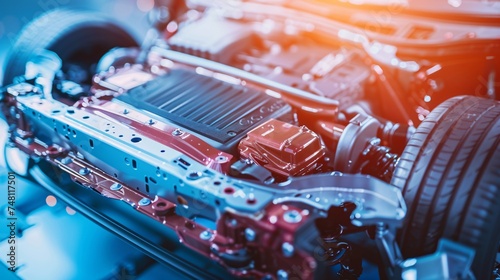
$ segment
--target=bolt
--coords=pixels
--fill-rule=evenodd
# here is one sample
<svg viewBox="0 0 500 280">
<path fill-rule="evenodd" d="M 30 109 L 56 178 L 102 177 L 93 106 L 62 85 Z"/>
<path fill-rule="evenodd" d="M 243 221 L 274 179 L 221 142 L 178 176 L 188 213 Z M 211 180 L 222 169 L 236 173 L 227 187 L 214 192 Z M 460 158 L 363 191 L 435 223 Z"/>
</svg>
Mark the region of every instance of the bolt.
<svg viewBox="0 0 500 280">
<path fill-rule="evenodd" d="M 192 171 L 194 172 L 190 172 L 187 176 L 187 179 L 191 180 L 195 180 L 201 178 L 203 174 L 201 172 L 197 171 Z"/>
<path fill-rule="evenodd" d="M 377 222 L 376 229 L 376 233 L 378 236 L 382 236 L 386 234 L 387 230 L 387 229 L 384 223 L 380 222 L 378 224 Z"/>
<path fill-rule="evenodd" d="M 238 223 L 235 219 L 230 219 L 227 221 L 230 226 L 235 227 L 239 224 Z"/>
<path fill-rule="evenodd" d="M 252 204 L 253 204 L 257 201 L 256 200 L 254 193 L 249 193 L 248 196 L 247 203 Z"/>
<path fill-rule="evenodd" d="M 284 242 L 282 245 L 282 252 L 284 256 L 288 258 L 293 256 L 294 252 L 294 246 L 288 242 Z"/>
<path fill-rule="evenodd" d="M 71 163 L 72 161 L 73 160 L 69 157 L 66 157 L 62 159 L 61 162 L 62 164 L 66 165 Z"/>
<path fill-rule="evenodd" d="M 127 109 L 124 109 L 123 112 L 123 114 L 128 114 L 131 112 Z"/>
<path fill-rule="evenodd" d="M 16 108 L 15 106 L 11 106 L 9 110 L 9 114 L 12 116 L 16 116 L 17 114 Z"/>
<path fill-rule="evenodd" d="M 181 130 L 177 128 L 178 129 L 175 129 L 172 133 L 172 135 L 177 136 L 179 136 L 183 134 L 182 130 Z"/>
<path fill-rule="evenodd" d="M 212 235 L 212 233 L 210 231 L 206 230 L 202 232 L 201 232 L 199 236 L 202 240 L 207 240 L 211 239 Z"/>
<path fill-rule="evenodd" d="M 118 191 L 118 190 L 122 189 L 122 185 L 118 183 L 114 183 L 110 188 L 110 190 L 114 191 Z"/>
<path fill-rule="evenodd" d="M 295 224 L 293 223 L 298 223 L 302 220 L 302 216 L 299 212 L 295 210 L 290 210 L 292 211 L 287 211 L 283 214 L 283 218 L 285 222 Z"/>
<path fill-rule="evenodd" d="M 215 161 L 218 163 L 224 163 L 228 161 L 228 158 L 225 156 L 220 156 L 216 157 Z"/>
<path fill-rule="evenodd" d="M 90 172 L 90 170 L 89 169 L 84 167 L 85 168 L 81 168 L 79 171 L 79 174 L 83 176 L 85 176 L 89 174 Z"/>
<path fill-rule="evenodd" d="M 281 269 L 277 271 L 277 279 L 280 280 L 288 280 L 288 273 L 284 270 Z"/>
<path fill-rule="evenodd" d="M 147 198 L 142 198 L 138 203 L 139 206 L 146 206 L 150 204 L 151 204 L 151 200 Z"/>
<path fill-rule="evenodd" d="M 254 230 L 250 228 L 246 228 L 245 231 L 245 236 L 247 240 L 248 241 L 252 242 L 255 241 L 256 235 L 255 231 Z"/>
<path fill-rule="evenodd" d="M 155 124 L 155 121 L 152 119 L 151 118 L 148 122 L 149 125 L 151 125 Z"/>
<path fill-rule="evenodd" d="M 338 171 L 334 171 L 330 174 L 333 176 L 343 176 L 343 173 Z"/>
</svg>

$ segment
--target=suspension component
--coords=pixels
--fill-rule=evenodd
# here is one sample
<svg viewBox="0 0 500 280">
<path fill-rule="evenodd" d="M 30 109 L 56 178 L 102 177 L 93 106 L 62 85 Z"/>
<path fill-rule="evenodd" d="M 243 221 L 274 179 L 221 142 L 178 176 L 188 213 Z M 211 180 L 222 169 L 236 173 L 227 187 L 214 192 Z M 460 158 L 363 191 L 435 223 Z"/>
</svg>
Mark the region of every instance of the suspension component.
<svg viewBox="0 0 500 280">
<path fill-rule="evenodd" d="M 362 156 L 364 160 L 361 169 L 361 173 L 371 175 L 378 178 L 384 180 L 382 181 L 390 182 L 398 160 L 399 159 L 398 155 L 390 152 L 390 148 L 381 145 L 381 140 L 378 138 L 374 138 L 370 140 L 367 148 L 363 151 Z"/>
<path fill-rule="evenodd" d="M 391 147 L 391 151 L 396 154 L 401 154 L 406 146 L 407 143 L 415 131 L 416 129 L 414 126 L 397 123 L 387 122 L 380 127 L 377 137 L 381 139 L 381 145 Z"/>
</svg>

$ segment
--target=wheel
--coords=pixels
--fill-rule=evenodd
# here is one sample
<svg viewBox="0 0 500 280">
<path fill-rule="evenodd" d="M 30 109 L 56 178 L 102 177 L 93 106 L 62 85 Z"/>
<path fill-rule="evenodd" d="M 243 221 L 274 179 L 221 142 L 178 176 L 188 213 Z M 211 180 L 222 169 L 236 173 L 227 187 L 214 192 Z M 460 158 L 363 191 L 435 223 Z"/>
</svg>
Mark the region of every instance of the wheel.
<svg viewBox="0 0 500 280">
<path fill-rule="evenodd" d="M 442 236 L 473 248 L 477 252 L 471 268 L 477 279 L 491 279 L 500 237 L 500 150 L 500 102 L 471 96 L 462 96 L 450 99 L 437 107 L 418 127 L 401 156 L 392 179 L 392 184 L 400 188 L 407 204 L 408 212 L 404 226 L 397 236 L 404 257 L 414 257 L 434 252 L 438 241 Z"/>
<path fill-rule="evenodd" d="M 21 31 L 14 44 L 11 52 L 6 61 L 5 67 L 6 71 L 2 81 L 4 85 L 12 83 L 14 78 L 25 73 L 25 63 L 40 49 L 47 49 L 58 54 L 64 63 L 63 68 L 70 63 L 74 63 L 85 69 L 89 74 L 86 80 L 90 80 L 92 73 L 91 68 L 95 66 L 101 56 L 114 47 L 132 47 L 138 45 L 134 38 L 122 28 L 105 17 L 101 15 L 90 12 L 75 11 L 64 9 L 57 9 L 48 12 L 31 22 Z"/>
<path fill-rule="evenodd" d="M 29 177 L 29 170 L 33 165 L 33 160 L 25 153 L 20 150 L 16 147 L 9 144 L 5 144 L 3 154 L 4 155 L 5 165 L 8 171 L 12 171 L 18 175 L 25 178 Z"/>
<path fill-rule="evenodd" d="M 76 65 L 85 71 L 87 80 L 82 82 L 89 82 L 93 73 L 93 68 L 107 51 L 115 47 L 133 47 L 138 45 L 134 38 L 117 24 L 107 18 L 95 13 L 69 10 L 65 9 L 55 9 L 44 14 L 24 27 L 15 41 L 11 52 L 6 61 L 5 67 L 6 71 L 2 81 L 4 85 L 12 83 L 14 78 L 24 74 L 26 62 L 41 49 L 47 49 L 58 54 L 63 62 L 63 70 Z M 20 176 L 29 177 L 29 169 L 34 165 L 33 160 L 17 148 L 10 146 L 4 146 L 4 155 L 7 168 L 15 172 Z"/>
</svg>

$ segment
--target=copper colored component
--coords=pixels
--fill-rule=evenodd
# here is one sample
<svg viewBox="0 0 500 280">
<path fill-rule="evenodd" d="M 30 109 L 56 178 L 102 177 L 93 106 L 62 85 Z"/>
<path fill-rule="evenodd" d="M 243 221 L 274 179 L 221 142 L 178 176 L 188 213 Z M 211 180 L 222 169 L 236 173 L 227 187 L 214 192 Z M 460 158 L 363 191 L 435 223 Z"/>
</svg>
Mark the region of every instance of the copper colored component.
<svg viewBox="0 0 500 280">
<path fill-rule="evenodd" d="M 246 138 L 241 141 L 239 145 L 239 150 L 242 157 L 251 160 L 275 173 L 286 176 L 295 176 L 304 175 L 310 173 L 321 165 L 325 152 L 318 135 L 304 126 L 300 127 L 289 124 L 275 119 L 271 119 L 262 125 L 249 132 Z"/>
</svg>

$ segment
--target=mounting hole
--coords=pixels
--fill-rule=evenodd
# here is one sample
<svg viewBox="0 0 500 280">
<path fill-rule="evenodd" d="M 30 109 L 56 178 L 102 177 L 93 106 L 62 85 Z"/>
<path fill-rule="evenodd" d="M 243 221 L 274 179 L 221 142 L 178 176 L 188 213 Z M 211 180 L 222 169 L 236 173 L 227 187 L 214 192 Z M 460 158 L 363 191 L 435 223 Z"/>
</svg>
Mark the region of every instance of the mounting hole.
<svg viewBox="0 0 500 280">
<path fill-rule="evenodd" d="M 149 177 L 149 181 L 155 184 L 157 184 L 156 178 L 155 180 L 153 177 Z"/>
<path fill-rule="evenodd" d="M 216 162 L 219 163 L 225 163 L 229 161 L 229 159 L 225 156 L 217 156 L 215 159 Z"/>
<path fill-rule="evenodd" d="M 234 188 L 230 187 L 226 187 L 224 190 L 224 193 L 229 195 L 234 193 L 235 192 Z"/>
<path fill-rule="evenodd" d="M 192 222 L 188 220 L 185 222 L 185 227 L 189 229 L 193 229 L 195 228 L 195 224 Z"/>
<path fill-rule="evenodd" d="M 246 200 L 247 204 L 252 205 L 254 205 L 256 203 L 256 199 L 254 198 L 250 198 Z"/>
<path fill-rule="evenodd" d="M 47 151 L 48 151 L 49 154 L 54 154 L 58 153 L 59 149 L 56 147 L 52 146 L 50 147 L 49 147 Z"/>
<path fill-rule="evenodd" d="M 165 202 L 160 202 L 156 204 L 157 207 L 162 208 L 167 206 Z"/>
<path fill-rule="evenodd" d="M 141 140 L 142 142 L 142 138 L 138 137 L 133 137 L 131 140 L 131 142 L 136 143 L 140 142 Z"/>
<path fill-rule="evenodd" d="M 221 185 L 221 182 L 219 181 L 215 181 L 213 184 L 217 186 Z"/>
<path fill-rule="evenodd" d="M 204 175 L 201 172 L 197 171 L 193 171 L 188 174 L 187 178 L 191 180 L 195 180 L 200 178 Z"/>
<path fill-rule="evenodd" d="M 161 201 L 158 201 L 160 202 L 156 202 L 153 206 L 154 211 L 155 210 L 156 215 L 161 216 L 163 216 L 167 214 L 168 212 L 167 204 L 165 202 Z"/>
<path fill-rule="evenodd" d="M 87 116 L 84 116 L 81 118 L 85 119 L 89 119 L 91 117 Z"/>
</svg>

